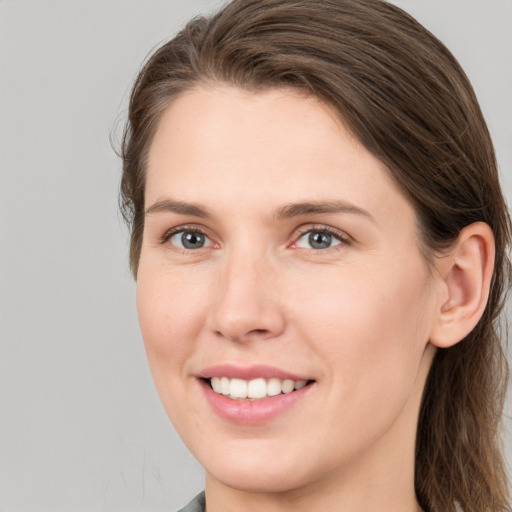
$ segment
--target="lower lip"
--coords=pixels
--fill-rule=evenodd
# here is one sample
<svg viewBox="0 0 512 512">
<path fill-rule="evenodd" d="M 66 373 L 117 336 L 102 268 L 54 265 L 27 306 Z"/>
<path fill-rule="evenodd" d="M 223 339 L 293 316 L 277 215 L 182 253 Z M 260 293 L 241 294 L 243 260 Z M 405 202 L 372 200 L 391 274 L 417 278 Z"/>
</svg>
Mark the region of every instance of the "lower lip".
<svg viewBox="0 0 512 512">
<path fill-rule="evenodd" d="M 282 394 L 257 400 L 231 399 L 221 394 L 214 392 L 208 383 L 201 379 L 200 382 L 204 394 L 208 402 L 216 414 L 225 419 L 231 422 L 250 425 L 261 424 L 268 422 L 272 420 L 292 407 L 299 401 L 305 397 L 314 384 L 310 384 L 300 389 L 286 394 Z"/>
</svg>

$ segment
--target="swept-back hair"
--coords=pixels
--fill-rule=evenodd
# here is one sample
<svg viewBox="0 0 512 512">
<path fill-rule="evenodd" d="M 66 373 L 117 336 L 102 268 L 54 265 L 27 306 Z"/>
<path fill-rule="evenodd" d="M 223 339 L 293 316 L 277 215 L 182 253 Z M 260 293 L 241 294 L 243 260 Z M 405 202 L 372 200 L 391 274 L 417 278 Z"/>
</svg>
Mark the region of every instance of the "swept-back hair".
<svg viewBox="0 0 512 512">
<path fill-rule="evenodd" d="M 417 434 L 415 482 L 418 501 L 425 511 L 452 512 L 459 507 L 466 512 L 508 511 L 508 492 L 499 432 L 508 368 L 498 333 L 498 319 L 509 284 L 510 266 L 507 251 L 510 235 L 510 221 L 500 187 L 493 144 L 472 87 L 457 61 L 442 43 L 408 14 L 382 0 L 233 0 L 212 16 L 195 18 L 173 39 L 161 47 L 147 60 L 133 86 L 122 150 L 123 170 L 121 189 L 121 208 L 131 228 L 130 264 L 136 278 L 144 224 L 144 188 L 148 150 L 163 111 L 173 98 L 199 84 L 222 83 L 253 91 L 290 86 L 320 99 L 332 107 L 349 130 L 374 155 L 386 164 L 396 183 L 415 208 L 424 258 L 431 263 L 435 254 L 452 245 L 464 227 L 478 220 L 487 223 L 494 232 L 496 248 L 495 268 L 488 304 L 478 325 L 465 339 L 451 348 L 437 350 L 425 389 Z"/>
</svg>

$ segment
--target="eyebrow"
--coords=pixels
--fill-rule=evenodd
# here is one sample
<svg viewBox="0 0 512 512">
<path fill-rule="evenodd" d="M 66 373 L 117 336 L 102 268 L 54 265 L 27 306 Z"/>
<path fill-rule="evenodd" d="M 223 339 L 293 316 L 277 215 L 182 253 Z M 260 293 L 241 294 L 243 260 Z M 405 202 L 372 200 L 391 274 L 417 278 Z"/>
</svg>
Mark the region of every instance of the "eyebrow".
<svg viewBox="0 0 512 512">
<path fill-rule="evenodd" d="M 295 203 L 286 205 L 278 209 L 276 216 L 279 219 L 288 219 L 299 216 L 308 215 L 334 214 L 339 213 L 346 213 L 360 215 L 366 217 L 373 222 L 375 221 L 371 214 L 367 211 L 352 204 L 342 201 L 334 200 L 336 201 L 319 201 Z"/>
<path fill-rule="evenodd" d="M 307 215 L 315 215 L 345 213 L 360 215 L 366 217 L 373 222 L 375 221 L 371 214 L 367 211 L 352 204 L 342 201 L 335 200 L 333 201 L 312 201 L 296 203 L 291 203 L 283 206 L 278 209 L 275 215 L 276 219 L 290 219 L 296 217 Z M 209 218 L 210 216 L 206 209 L 196 204 L 169 199 L 165 199 L 156 202 L 145 210 L 145 215 L 168 212 L 202 218 Z"/>
<path fill-rule="evenodd" d="M 148 215 L 156 213 L 170 212 L 183 215 L 187 215 L 202 218 L 208 218 L 209 215 L 205 209 L 195 204 L 170 199 L 167 199 L 156 202 L 145 210 L 145 215 Z"/>
</svg>

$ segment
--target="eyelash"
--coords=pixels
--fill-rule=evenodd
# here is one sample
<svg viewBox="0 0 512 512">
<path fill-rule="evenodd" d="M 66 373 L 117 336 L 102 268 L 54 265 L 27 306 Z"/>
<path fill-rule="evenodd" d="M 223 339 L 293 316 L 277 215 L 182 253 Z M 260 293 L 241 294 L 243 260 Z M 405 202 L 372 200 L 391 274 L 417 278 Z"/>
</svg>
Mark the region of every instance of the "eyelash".
<svg viewBox="0 0 512 512">
<path fill-rule="evenodd" d="M 199 234 L 211 241 L 211 239 L 204 230 L 197 226 L 183 225 L 171 229 L 165 232 L 160 241 L 161 244 L 165 244 L 170 243 L 171 238 L 176 234 L 185 233 L 192 233 Z M 178 247 L 173 244 L 170 244 L 177 250 L 188 253 L 191 251 L 197 251 L 198 249 L 189 249 Z"/>
<path fill-rule="evenodd" d="M 297 233 L 293 238 L 293 242 L 288 247 L 295 249 L 299 248 L 297 244 L 303 237 L 309 233 L 325 234 L 331 236 L 340 243 L 323 249 L 317 249 L 312 247 L 306 248 L 300 248 L 310 251 L 317 253 L 325 252 L 330 249 L 335 250 L 339 250 L 345 247 L 353 244 L 353 240 L 347 234 L 328 226 L 322 225 L 318 226 L 312 225 L 298 228 Z M 167 230 L 160 239 L 160 244 L 168 244 L 173 236 L 182 233 L 194 233 L 202 235 L 210 241 L 215 246 L 219 245 L 214 243 L 205 231 L 197 226 L 183 225 Z M 190 249 L 184 248 L 171 244 L 177 250 L 186 253 L 195 252 L 201 249 L 209 247 L 201 247 L 197 249 Z"/>
<path fill-rule="evenodd" d="M 309 233 L 326 234 L 336 239 L 340 243 L 323 249 L 307 248 L 305 249 L 317 253 L 324 252 L 330 250 L 340 250 L 347 246 L 352 245 L 353 241 L 347 234 L 331 227 L 323 225 L 310 225 L 306 227 L 302 227 L 298 229 L 298 235 L 294 237 L 294 241 L 291 245 L 291 248 L 298 249 L 297 244 L 303 237 Z"/>
</svg>

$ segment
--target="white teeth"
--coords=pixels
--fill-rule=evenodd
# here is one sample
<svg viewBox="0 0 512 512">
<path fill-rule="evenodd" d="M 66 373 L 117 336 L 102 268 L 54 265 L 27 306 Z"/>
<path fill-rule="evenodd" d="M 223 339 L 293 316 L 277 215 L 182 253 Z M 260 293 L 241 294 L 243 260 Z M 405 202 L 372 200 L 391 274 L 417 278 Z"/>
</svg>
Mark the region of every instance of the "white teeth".
<svg viewBox="0 0 512 512">
<path fill-rule="evenodd" d="M 220 380 L 221 390 L 221 394 L 228 396 L 230 393 L 230 379 L 226 377 L 222 377 Z"/>
<path fill-rule="evenodd" d="M 267 386 L 267 395 L 270 396 L 275 396 L 280 394 L 281 392 L 281 385 L 282 381 L 280 379 L 276 378 L 272 378 L 268 381 Z"/>
<path fill-rule="evenodd" d="M 214 391 L 218 393 L 221 393 L 221 379 L 217 377 L 213 377 L 211 380 L 211 384 Z"/>
<path fill-rule="evenodd" d="M 266 382 L 263 378 L 260 378 L 249 381 L 248 386 L 247 396 L 254 399 L 258 398 L 262 398 L 266 396 L 267 392 L 267 387 Z"/>
<path fill-rule="evenodd" d="M 242 379 L 222 377 L 211 377 L 210 382 L 213 390 L 217 393 L 222 394 L 234 399 L 259 399 L 278 395 L 282 393 L 286 394 L 295 390 L 299 390 L 308 384 L 306 380 L 295 381 L 288 379 L 271 378 L 267 380 L 263 378 L 258 378 L 248 381 Z"/>
<path fill-rule="evenodd" d="M 239 379 L 231 379 L 230 386 L 230 397 L 235 398 L 247 398 L 247 381 Z"/>
<path fill-rule="evenodd" d="M 294 381 L 289 379 L 283 380 L 281 388 L 283 393 L 289 393 L 294 390 Z"/>
</svg>

